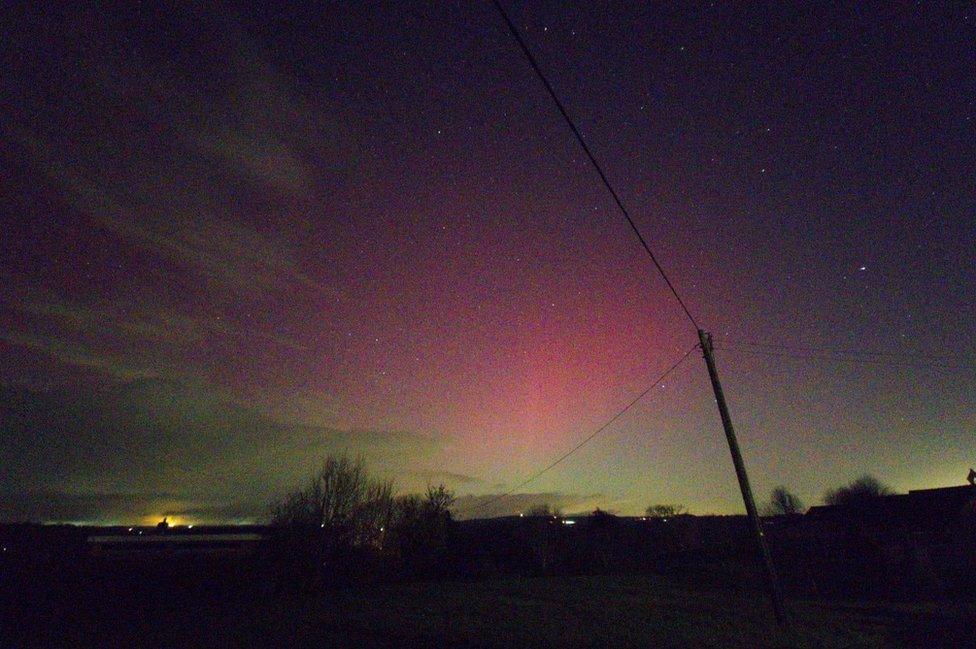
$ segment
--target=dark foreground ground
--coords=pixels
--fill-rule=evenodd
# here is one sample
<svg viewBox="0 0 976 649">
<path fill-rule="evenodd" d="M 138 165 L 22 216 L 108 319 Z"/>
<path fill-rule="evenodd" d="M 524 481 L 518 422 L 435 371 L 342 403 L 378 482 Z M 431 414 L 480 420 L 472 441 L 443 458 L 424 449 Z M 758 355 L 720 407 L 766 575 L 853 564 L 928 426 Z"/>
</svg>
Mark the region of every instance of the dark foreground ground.
<svg viewBox="0 0 976 649">
<path fill-rule="evenodd" d="M 976 647 L 976 603 L 944 602 L 922 604 L 791 601 L 795 622 L 793 632 L 781 631 L 773 621 L 761 593 L 648 575 L 490 579 L 476 582 L 439 582 L 399 585 L 375 585 L 305 597 L 190 590 L 149 584 L 110 588 L 93 583 L 33 592 L 30 600 L 7 602 L 1 647 L 403 647 L 407 646 L 562 647 L 580 646 L 613 647 Z"/>
</svg>

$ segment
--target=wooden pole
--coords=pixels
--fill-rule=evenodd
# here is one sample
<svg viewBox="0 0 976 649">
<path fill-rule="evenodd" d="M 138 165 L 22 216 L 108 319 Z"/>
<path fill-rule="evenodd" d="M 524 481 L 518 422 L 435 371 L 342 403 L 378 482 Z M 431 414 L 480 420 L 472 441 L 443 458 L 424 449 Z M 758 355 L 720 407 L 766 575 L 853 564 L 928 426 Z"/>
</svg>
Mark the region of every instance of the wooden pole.
<svg viewBox="0 0 976 649">
<path fill-rule="evenodd" d="M 762 523 L 757 511 L 744 462 L 742 458 L 714 360 L 711 334 L 699 329 L 698 333 L 703 354 L 708 370 L 723 426 L 731 454 L 740 489 L 747 513 L 751 529 L 757 544 L 763 564 L 766 584 L 777 621 L 781 624 L 788 624 L 782 593 L 762 527 Z"/>
</svg>

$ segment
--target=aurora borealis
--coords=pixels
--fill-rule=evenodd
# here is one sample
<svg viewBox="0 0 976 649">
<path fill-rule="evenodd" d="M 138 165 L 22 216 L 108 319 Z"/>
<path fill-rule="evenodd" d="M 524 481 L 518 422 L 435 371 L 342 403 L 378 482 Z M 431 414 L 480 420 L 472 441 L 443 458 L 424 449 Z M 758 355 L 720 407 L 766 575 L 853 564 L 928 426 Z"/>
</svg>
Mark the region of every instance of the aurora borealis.
<svg viewBox="0 0 976 649">
<path fill-rule="evenodd" d="M 0 467 L 0 519 L 143 521 L 165 513 L 183 520 L 250 520 L 333 449 L 360 453 L 406 491 L 444 480 L 469 505 L 510 488 L 597 428 L 696 342 L 696 336 L 635 241 L 488 3 L 338 3 L 292 10 L 226 2 L 210 9 L 14 6 L 2 17 L 4 73 L 0 82 Z M 700 322 L 715 335 L 727 394 L 757 495 L 784 483 L 812 503 L 826 490 L 867 471 L 899 490 L 960 483 L 976 458 L 976 319 L 976 182 L 976 11 L 968 5 L 896 6 L 705 3 L 567 3 L 511 2 L 511 14 Z M 701 358 L 696 354 L 620 423 L 492 513 L 548 501 L 573 512 L 596 506 L 632 514 L 655 502 L 681 502 L 697 513 L 740 511 L 741 503 Z M 756 355 L 722 344 L 759 342 Z"/>
</svg>

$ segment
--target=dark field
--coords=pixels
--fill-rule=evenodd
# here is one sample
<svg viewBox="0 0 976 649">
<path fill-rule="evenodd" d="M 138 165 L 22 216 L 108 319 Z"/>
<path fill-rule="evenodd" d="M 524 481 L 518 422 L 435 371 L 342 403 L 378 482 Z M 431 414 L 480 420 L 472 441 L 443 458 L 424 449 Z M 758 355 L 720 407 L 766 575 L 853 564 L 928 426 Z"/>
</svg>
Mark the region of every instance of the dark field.
<svg viewBox="0 0 976 649">
<path fill-rule="evenodd" d="M 741 537 L 739 518 L 686 518 L 665 523 L 592 516 L 567 527 L 551 517 L 499 519 L 448 524 L 439 536 L 414 548 L 401 544 L 349 548 L 331 556 L 312 552 L 325 538 L 308 532 L 292 537 L 251 528 L 165 530 L 87 529 L 65 526 L 7 526 L 0 555 L 0 647 L 410 647 L 414 646 L 551 647 L 976 647 L 976 597 L 972 591 L 971 544 L 912 546 L 920 560 L 870 541 L 864 526 L 858 535 L 789 536 L 806 523 L 772 525 L 779 570 L 794 621 L 790 632 L 775 624 L 757 567 Z M 708 530 L 716 529 L 697 550 L 673 549 L 684 528 Z"/>
<path fill-rule="evenodd" d="M 651 575 L 494 578 L 475 582 L 456 581 L 364 586 L 306 596 L 282 595 L 243 584 L 209 584 L 175 568 L 176 574 L 151 580 L 90 580 L 82 584 L 30 584 L 19 594 L 7 590 L 3 647 L 61 646 L 66 647 L 188 647 L 533 646 L 886 647 L 975 647 L 973 626 L 976 610 L 974 603 L 864 603 L 793 600 L 794 633 L 778 630 L 760 592 L 729 587 L 697 585 L 690 580 Z"/>
</svg>

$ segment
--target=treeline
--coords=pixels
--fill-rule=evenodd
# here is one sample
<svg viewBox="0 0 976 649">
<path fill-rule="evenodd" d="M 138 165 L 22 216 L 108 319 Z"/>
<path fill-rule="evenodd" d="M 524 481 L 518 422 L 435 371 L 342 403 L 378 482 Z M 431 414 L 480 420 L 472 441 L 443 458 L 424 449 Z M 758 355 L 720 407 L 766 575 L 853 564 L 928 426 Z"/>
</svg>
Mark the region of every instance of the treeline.
<svg viewBox="0 0 976 649">
<path fill-rule="evenodd" d="M 876 478 L 869 475 L 863 475 L 846 485 L 826 491 L 823 500 L 826 505 L 844 507 L 856 507 L 868 505 L 878 498 L 895 493 L 891 489 Z M 770 498 L 763 511 L 764 515 L 790 515 L 803 514 L 805 507 L 803 501 L 784 486 L 778 486 L 772 492 Z"/>
<path fill-rule="evenodd" d="M 267 551 L 262 557 L 272 569 L 278 585 L 306 590 L 364 580 L 399 578 L 433 577 L 442 574 L 454 523 L 450 510 L 455 496 L 442 485 L 428 488 L 426 494 L 396 496 L 393 482 L 376 478 L 369 473 L 363 460 L 340 456 L 329 456 L 306 485 L 290 493 L 273 507 Z"/>
<path fill-rule="evenodd" d="M 357 583 L 445 578 L 471 578 L 509 574 L 600 573 L 647 568 L 665 554 L 681 551 L 685 544 L 667 528 L 639 529 L 610 513 L 598 509 L 587 516 L 566 520 L 559 509 L 548 505 L 537 506 L 522 517 L 456 522 L 451 514 L 455 494 L 441 485 L 428 487 L 425 494 L 396 496 L 393 482 L 372 477 L 362 459 L 339 456 L 329 456 L 316 474 L 273 506 L 267 544 L 259 559 L 276 588 L 312 591 Z M 669 515 L 682 517 L 684 507 L 671 505 L 654 507 L 652 515 L 667 523 Z M 722 537 L 746 539 L 745 527 L 730 519 L 728 524 L 736 533 L 721 532 Z"/>
<path fill-rule="evenodd" d="M 525 575 L 656 572 L 701 582 L 759 584 L 754 540 L 744 516 L 693 516 L 680 504 L 659 504 L 648 507 L 643 518 L 621 517 L 598 509 L 587 516 L 565 517 L 559 509 L 543 504 L 519 516 L 456 522 L 451 513 L 455 495 L 442 485 L 428 487 L 425 494 L 398 496 L 392 482 L 373 478 L 362 461 L 333 455 L 307 483 L 274 505 L 267 542 L 257 564 L 273 588 L 308 592 L 361 583 L 439 579 L 471 579 L 499 575 Z M 874 511 L 868 505 L 891 490 L 867 475 L 826 494 L 825 502 L 845 509 L 830 520 L 796 515 L 804 512 L 804 504 L 784 486 L 773 491 L 763 513 L 778 517 L 766 527 L 772 551 L 784 584 L 792 591 L 816 594 L 912 594 L 926 581 L 943 584 L 934 590 L 964 591 L 974 580 L 976 569 L 969 554 L 975 526 L 971 519 L 950 523 L 964 527 L 934 537 L 920 529 L 895 532 L 898 521 L 864 522 L 858 513 Z"/>
<path fill-rule="evenodd" d="M 456 496 L 443 485 L 429 486 L 425 494 L 396 496 L 394 482 L 372 477 L 363 460 L 335 454 L 326 458 L 321 468 L 301 487 L 294 490 L 273 506 L 267 551 L 262 557 L 273 570 L 276 582 L 304 589 L 366 581 L 466 576 L 490 573 L 568 571 L 603 571 L 620 566 L 636 567 L 632 558 L 635 552 L 642 556 L 674 555 L 686 549 L 681 524 L 690 514 L 682 504 L 658 504 L 647 507 L 644 518 L 673 523 L 669 528 L 644 528 L 622 532 L 615 514 L 598 509 L 572 523 L 580 525 L 574 531 L 564 528 L 560 509 L 544 503 L 529 510 L 521 521 L 468 523 L 461 529 L 450 512 Z M 842 505 L 864 504 L 891 491 L 873 477 L 864 476 L 825 495 L 827 504 Z M 785 487 L 776 487 L 762 510 L 765 516 L 802 515 L 804 503 Z M 717 533 L 728 537 L 730 548 L 747 538 L 732 521 L 730 531 Z"/>
<path fill-rule="evenodd" d="M 867 506 L 876 499 L 894 493 L 891 489 L 873 476 L 863 475 L 850 483 L 837 488 L 828 490 L 824 495 L 823 502 L 827 505 L 845 507 Z M 786 486 L 780 485 L 773 489 L 768 500 L 762 507 L 762 516 L 789 516 L 803 514 L 806 509 L 806 504 Z M 649 506 L 644 514 L 648 517 L 671 517 L 687 514 L 688 510 L 682 505 L 658 505 Z"/>
</svg>

